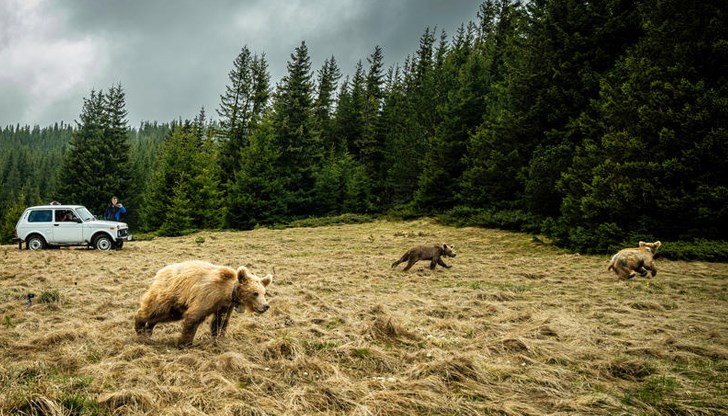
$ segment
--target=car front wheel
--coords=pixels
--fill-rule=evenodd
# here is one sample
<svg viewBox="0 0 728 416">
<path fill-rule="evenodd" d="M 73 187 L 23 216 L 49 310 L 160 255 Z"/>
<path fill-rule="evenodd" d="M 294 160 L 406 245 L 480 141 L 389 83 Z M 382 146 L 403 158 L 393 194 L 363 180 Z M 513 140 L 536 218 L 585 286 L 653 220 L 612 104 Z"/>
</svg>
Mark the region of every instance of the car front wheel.
<svg viewBox="0 0 728 416">
<path fill-rule="evenodd" d="M 113 243 L 109 237 L 104 235 L 100 235 L 102 236 L 99 236 L 95 239 L 94 244 L 95 248 L 99 250 L 106 251 L 110 250 L 113 246 Z"/>
<path fill-rule="evenodd" d="M 44 249 L 46 245 L 45 241 L 42 237 L 35 235 L 37 236 L 33 236 L 28 239 L 26 245 L 27 249 L 32 250 L 39 250 Z"/>
</svg>

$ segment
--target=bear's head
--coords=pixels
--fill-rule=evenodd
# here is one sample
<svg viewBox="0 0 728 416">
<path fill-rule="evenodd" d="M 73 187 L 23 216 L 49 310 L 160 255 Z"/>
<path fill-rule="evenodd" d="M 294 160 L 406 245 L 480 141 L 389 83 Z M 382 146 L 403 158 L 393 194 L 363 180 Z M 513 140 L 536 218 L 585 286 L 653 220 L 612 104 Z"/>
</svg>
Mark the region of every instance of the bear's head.
<svg viewBox="0 0 728 416">
<path fill-rule="evenodd" d="M 268 274 L 262 278 L 256 276 L 244 267 L 242 265 L 237 271 L 237 277 L 239 284 L 237 288 L 237 298 L 241 307 L 248 312 L 264 313 L 269 309 L 269 305 L 266 299 L 266 288 L 272 281 L 272 275 Z"/>
<path fill-rule="evenodd" d="M 646 248 L 654 255 L 657 251 L 661 245 L 661 241 L 657 241 L 653 243 L 649 243 L 642 241 L 639 242 L 639 247 L 642 248 Z"/>
<path fill-rule="evenodd" d="M 453 247 L 448 245 L 448 244 L 442 244 L 443 256 L 456 257 L 456 255 L 455 251 Z"/>
</svg>

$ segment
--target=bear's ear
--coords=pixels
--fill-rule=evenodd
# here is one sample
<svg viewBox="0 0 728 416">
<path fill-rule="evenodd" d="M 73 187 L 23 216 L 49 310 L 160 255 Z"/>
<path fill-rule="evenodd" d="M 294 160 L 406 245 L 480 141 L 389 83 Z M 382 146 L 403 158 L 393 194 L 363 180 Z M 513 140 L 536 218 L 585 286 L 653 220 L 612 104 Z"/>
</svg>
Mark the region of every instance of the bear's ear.
<svg viewBox="0 0 728 416">
<path fill-rule="evenodd" d="M 447 250 L 448 246 L 446 243 L 443 243 L 442 245 L 442 249 Z"/>
<path fill-rule="evenodd" d="M 655 249 L 657 249 L 661 246 L 661 242 L 660 241 L 656 241 L 654 244 Z"/>
<path fill-rule="evenodd" d="M 244 266 L 240 266 L 237 271 L 237 277 L 239 282 L 242 283 L 248 279 L 250 278 L 251 274 Z"/>
<path fill-rule="evenodd" d="M 268 274 L 260 280 L 264 287 L 265 286 L 267 287 L 272 281 L 273 276 L 270 274 Z"/>
<path fill-rule="evenodd" d="M 642 241 L 639 242 L 639 247 L 642 248 L 646 246 L 647 244 L 646 242 Z"/>
</svg>

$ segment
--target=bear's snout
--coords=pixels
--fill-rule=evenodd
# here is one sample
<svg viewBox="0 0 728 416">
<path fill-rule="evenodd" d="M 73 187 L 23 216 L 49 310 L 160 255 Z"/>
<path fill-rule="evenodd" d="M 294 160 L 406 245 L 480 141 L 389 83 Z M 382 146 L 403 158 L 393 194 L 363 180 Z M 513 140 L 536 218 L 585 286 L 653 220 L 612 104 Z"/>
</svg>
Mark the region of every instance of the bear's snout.
<svg viewBox="0 0 728 416">
<path fill-rule="evenodd" d="M 264 304 L 259 307 L 257 311 L 260 313 L 264 313 L 265 312 L 270 308 L 269 304 Z"/>
</svg>

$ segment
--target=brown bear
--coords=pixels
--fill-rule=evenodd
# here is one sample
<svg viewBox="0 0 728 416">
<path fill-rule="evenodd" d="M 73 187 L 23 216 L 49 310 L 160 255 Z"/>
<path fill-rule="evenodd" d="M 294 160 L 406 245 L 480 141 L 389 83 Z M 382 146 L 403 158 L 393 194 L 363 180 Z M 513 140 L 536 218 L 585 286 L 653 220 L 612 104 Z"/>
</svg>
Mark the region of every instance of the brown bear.
<svg viewBox="0 0 728 416">
<path fill-rule="evenodd" d="M 211 333 L 213 338 L 224 335 L 231 315 L 234 308 L 239 311 L 241 307 L 250 312 L 264 313 L 270 308 L 265 296 L 267 287 L 272 281 L 272 274 L 259 278 L 242 266 L 235 270 L 228 267 L 215 265 L 201 261 L 189 261 L 166 266 L 157 272 L 153 282 L 141 299 L 141 305 L 135 316 L 135 329 L 138 334 L 151 336 L 155 324 L 183 320 L 182 334 L 177 344 L 180 349 L 190 346 L 199 325 L 210 315 L 214 315 L 211 324 Z"/>
<path fill-rule="evenodd" d="M 407 263 L 403 271 L 409 270 L 417 261 L 424 260 L 431 260 L 430 269 L 434 269 L 438 264 L 446 268 L 452 267 L 444 263 L 441 257 L 445 256 L 456 257 L 456 254 L 452 246 L 445 244 L 440 245 L 428 246 L 419 246 L 409 250 L 398 260 L 393 263 L 391 267 L 393 268 L 406 261 Z"/>
<path fill-rule="evenodd" d="M 654 256 L 661 245 L 660 241 L 650 243 L 639 241 L 639 248 L 627 248 L 620 251 L 612 257 L 607 270 L 612 270 L 622 279 L 630 279 L 635 276 L 635 272 L 639 273 L 642 277 L 646 277 L 649 269 L 653 278 L 656 274 L 657 270 L 654 264 Z"/>
</svg>

